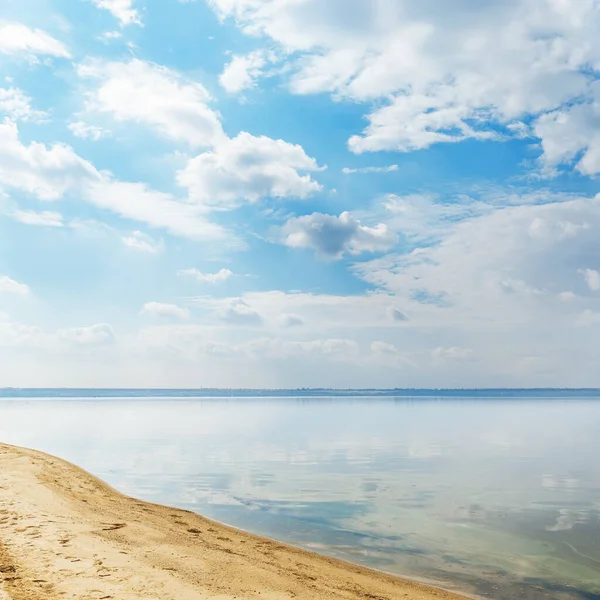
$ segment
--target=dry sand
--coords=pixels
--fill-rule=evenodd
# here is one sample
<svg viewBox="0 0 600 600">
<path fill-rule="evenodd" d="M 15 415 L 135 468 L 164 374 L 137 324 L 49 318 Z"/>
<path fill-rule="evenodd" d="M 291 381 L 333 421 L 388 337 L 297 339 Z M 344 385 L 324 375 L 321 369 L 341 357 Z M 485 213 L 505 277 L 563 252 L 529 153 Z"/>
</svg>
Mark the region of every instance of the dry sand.
<svg viewBox="0 0 600 600">
<path fill-rule="evenodd" d="M 291 547 L 218 524 L 188 511 L 147 503 L 124 496 L 90 474 L 67 462 L 39 452 L 0 444 L 0 600 L 107 599 L 125 600 L 150 599 L 162 600 L 239 599 L 284 600 L 366 599 L 461 600 L 457 595 Z"/>
</svg>

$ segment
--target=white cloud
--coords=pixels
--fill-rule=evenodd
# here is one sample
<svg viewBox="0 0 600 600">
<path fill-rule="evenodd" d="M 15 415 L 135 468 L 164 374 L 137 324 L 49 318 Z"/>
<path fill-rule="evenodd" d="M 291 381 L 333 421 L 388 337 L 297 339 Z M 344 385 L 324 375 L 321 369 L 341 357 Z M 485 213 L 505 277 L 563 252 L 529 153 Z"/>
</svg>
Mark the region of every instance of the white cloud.
<svg viewBox="0 0 600 600">
<path fill-rule="evenodd" d="M 110 132 L 107 130 L 99 126 L 88 124 L 82 121 L 76 121 L 69 124 L 68 128 L 74 136 L 84 139 L 90 139 L 93 141 L 97 141 L 104 137 L 110 136 Z"/>
<path fill-rule="evenodd" d="M 377 341 L 372 342 L 370 347 L 372 352 L 376 354 L 393 355 L 398 355 L 398 350 L 395 345 L 389 343 Z"/>
<path fill-rule="evenodd" d="M 589 257 L 600 256 L 600 197 L 532 205 L 509 206 L 462 220 L 447 229 L 437 244 L 429 247 L 419 247 L 409 254 L 389 256 L 355 266 L 356 271 L 369 282 L 403 300 L 403 311 L 411 315 L 411 322 L 427 322 L 431 325 L 470 323 L 474 327 L 494 327 L 502 325 L 508 332 L 519 326 L 530 332 L 540 323 L 554 322 L 556 335 L 560 335 L 560 322 L 568 331 L 576 312 L 582 308 L 579 303 L 565 302 L 563 293 L 567 290 L 587 303 L 589 288 L 580 274 L 582 269 L 600 270 L 600 261 Z"/>
<path fill-rule="evenodd" d="M 229 237 L 221 227 L 207 220 L 204 213 L 195 206 L 179 201 L 169 194 L 154 190 L 142 183 L 132 183 L 107 180 L 89 183 L 84 190 L 85 199 L 96 206 L 114 212 L 124 218 L 143 222 L 153 228 L 164 229 L 173 235 L 201 241 L 225 240 Z"/>
<path fill-rule="evenodd" d="M 11 353 L 3 357 L 3 363 L 9 358 L 13 357 L 12 351 L 18 350 L 31 360 L 39 361 L 39 351 L 48 360 L 56 360 L 57 355 L 69 355 L 70 364 L 72 364 L 72 354 L 79 358 L 84 354 L 91 353 L 92 356 L 103 349 L 113 348 L 116 344 L 116 338 L 112 327 L 106 323 L 101 323 L 85 327 L 81 327 L 60 329 L 54 332 L 46 332 L 41 327 L 15 322 L 0 322 L 0 349 L 10 349 Z"/>
<path fill-rule="evenodd" d="M 141 123 L 155 128 L 158 132 L 172 140 L 186 142 L 193 147 L 210 147 L 224 138 L 219 115 L 208 104 L 211 99 L 210 94 L 201 84 L 165 67 L 139 60 L 134 59 L 128 62 L 87 62 L 78 67 L 78 75 L 85 79 L 90 79 L 98 83 L 98 87 L 88 93 L 88 112 L 110 113 L 116 121 Z"/>
<path fill-rule="evenodd" d="M 184 320 L 189 319 L 190 315 L 189 310 L 173 304 L 154 302 L 147 302 L 141 309 L 140 314 L 160 318 L 174 318 Z"/>
<path fill-rule="evenodd" d="M 123 34 L 122 33 L 121 31 L 106 31 L 98 36 L 98 39 L 104 42 L 104 43 L 108 43 L 114 40 L 121 38 Z"/>
<path fill-rule="evenodd" d="M 78 156 L 70 146 L 58 143 L 48 147 L 41 143 L 35 142 L 25 145 L 20 142 L 17 125 L 8 120 L 0 125 L 0 186 L 8 188 L 18 189 L 34 195 L 42 200 L 58 200 L 69 189 L 90 180 L 99 179 L 99 174 L 91 164 Z"/>
<path fill-rule="evenodd" d="M 284 314 L 279 317 L 278 321 L 281 326 L 285 328 L 296 327 L 304 325 L 304 321 L 301 316 L 291 313 L 287 313 L 289 314 Z"/>
<path fill-rule="evenodd" d="M 542 140 L 543 153 L 540 159 L 543 169 L 548 174 L 554 174 L 559 166 L 573 164 L 576 170 L 585 175 L 596 175 L 600 173 L 600 80 L 591 85 L 591 90 L 588 100 L 541 116 L 537 120 L 534 126 L 536 135 Z"/>
<path fill-rule="evenodd" d="M 30 289 L 28 285 L 20 283 L 13 279 L 5 275 L 0 277 L 0 293 L 12 294 L 19 295 L 26 295 L 30 294 Z"/>
<path fill-rule="evenodd" d="M 325 258 L 340 259 L 345 253 L 354 254 L 359 254 L 363 252 L 377 252 L 389 250 L 397 241 L 397 237 L 384 223 L 380 223 L 373 227 L 364 226 L 348 212 L 343 212 L 338 216 L 319 213 L 292 218 L 281 228 L 281 239 L 284 244 L 291 247 L 313 248 L 318 255 Z"/>
<path fill-rule="evenodd" d="M 452 347 L 448 348 L 438 347 L 433 350 L 431 354 L 434 359 L 445 360 L 447 359 L 452 360 L 463 360 L 468 359 L 472 357 L 474 353 L 472 349 L 466 348 Z"/>
<path fill-rule="evenodd" d="M 43 55 L 66 58 L 70 58 L 70 54 L 64 44 L 57 40 L 41 29 L 32 29 L 20 23 L 12 22 L 0 21 L 0 52 L 7 54 L 12 54 L 24 56 L 34 61 L 38 55 Z"/>
<path fill-rule="evenodd" d="M 114 212 L 124 218 L 145 223 L 151 227 L 168 231 L 173 235 L 191 239 L 235 243 L 235 238 L 218 225 L 207 219 L 206 210 L 200 206 L 180 201 L 172 195 L 154 190 L 142 183 L 124 182 L 112 179 L 110 173 L 99 173 L 92 164 L 78 156 L 71 147 L 64 144 L 55 144 L 48 148 L 44 144 L 33 142 L 27 146 L 20 142 L 16 125 L 8 121 L 0 125 L 0 186 L 32 194 L 42 201 L 60 200 L 67 192 L 77 192 L 82 199 L 100 208 Z"/>
<path fill-rule="evenodd" d="M 380 173 L 384 173 L 395 172 L 399 168 L 397 164 L 381 167 L 372 167 L 349 168 L 347 167 L 342 169 L 342 174 L 361 174 Z"/>
<path fill-rule="evenodd" d="M 231 60 L 225 67 L 223 73 L 219 76 L 219 81 L 222 87 L 229 93 L 238 93 L 255 85 L 255 80 L 261 73 L 267 61 L 264 51 L 256 51 L 245 55 L 234 55 Z"/>
<path fill-rule="evenodd" d="M 61 214 L 55 211 L 30 211 L 16 210 L 9 214 L 10 217 L 19 222 L 28 225 L 36 226 L 59 227 L 63 227 L 63 218 Z"/>
<path fill-rule="evenodd" d="M 99 347 L 116 344 L 116 340 L 114 332 L 111 326 L 103 323 L 85 327 L 63 329 L 58 331 L 57 336 L 60 341 L 72 346 L 89 347 Z"/>
<path fill-rule="evenodd" d="M 25 94 L 22 90 L 13 87 L 9 88 L 0 88 L 0 114 L 3 114 L 13 120 L 35 121 L 44 119 L 47 115 L 44 111 L 34 110 L 31 105 L 31 98 Z"/>
<path fill-rule="evenodd" d="M 161 239 L 158 242 L 149 235 L 137 230 L 128 235 L 121 238 L 122 243 L 126 246 L 135 250 L 152 254 L 160 253 L 164 248 L 164 244 Z"/>
<path fill-rule="evenodd" d="M 314 334 L 321 333 L 326 330 L 332 332 L 337 336 L 352 329 L 370 328 L 391 331 L 397 328 L 390 328 L 390 308 L 403 312 L 394 305 L 403 306 L 404 301 L 384 293 L 375 293 L 367 295 L 352 295 L 348 296 L 329 294 L 287 293 L 279 291 L 245 293 L 241 298 L 244 303 L 262 316 L 263 324 L 274 332 L 280 332 L 281 327 L 292 322 L 301 321 L 304 329 L 310 329 Z M 218 314 L 240 298 L 218 298 L 202 296 L 194 300 L 194 304 L 200 308 Z"/>
<path fill-rule="evenodd" d="M 243 325 L 256 325 L 261 323 L 262 319 L 259 313 L 250 306 L 241 298 L 229 300 L 221 309 L 218 313 L 218 318 L 229 323 Z"/>
<path fill-rule="evenodd" d="M 584 133 L 581 150 L 585 150 L 584 160 L 576 165 L 582 173 L 598 172 L 598 149 L 593 131 L 584 132 L 584 123 L 597 120 L 597 112 L 585 101 L 593 95 L 589 85 L 600 65 L 600 9 L 594 0 L 571 3 L 560 0 L 509 0 L 505 2 L 474 3 L 468 0 L 450 4 L 444 0 L 434 0 L 424 3 L 417 0 L 330 0 L 325 10 L 318 0 L 209 0 L 210 4 L 222 19 L 231 18 L 248 36 L 267 38 L 264 45 L 281 49 L 291 90 L 299 94 L 330 92 L 337 98 L 376 103 L 363 134 L 351 137 L 350 148 L 355 152 L 422 149 L 441 142 L 457 142 L 467 139 L 506 139 L 530 134 L 525 121 L 534 120 L 534 129 L 548 147 L 561 140 L 561 130 L 568 133 L 564 158 L 571 158 L 572 138 Z M 554 129 L 546 139 L 545 124 L 559 117 Z M 545 113 L 560 109 L 559 113 L 544 118 Z M 541 126 L 536 128 L 535 119 L 542 114 Z M 572 109 L 568 105 L 584 101 Z"/>
<path fill-rule="evenodd" d="M 264 197 L 287 198 L 305 198 L 321 189 L 321 185 L 312 179 L 309 173 L 320 169 L 315 159 L 308 156 L 301 146 L 263 136 L 257 137 L 243 131 L 237 137 L 219 142 L 213 151 L 201 154 L 190 160 L 184 169 L 177 173 L 177 182 L 189 190 L 190 198 L 202 204 L 230 208 L 240 204 L 242 200 L 253 203 Z M 302 176 L 301 172 L 309 172 Z"/>
<path fill-rule="evenodd" d="M 122 25 L 126 25 L 135 23 L 140 25 L 141 23 L 138 12 L 133 7 L 133 0 L 92 0 L 93 3 L 99 8 L 107 10 L 112 13 L 114 17 L 120 21 Z"/>
<path fill-rule="evenodd" d="M 201 273 L 198 269 L 192 268 L 178 271 L 180 275 L 190 276 L 200 282 L 204 283 L 215 284 L 222 283 L 228 280 L 233 276 L 233 272 L 230 270 L 222 267 L 217 273 Z"/>
<path fill-rule="evenodd" d="M 580 271 L 583 275 L 586 283 L 590 290 L 595 291 L 600 291 L 600 271 L 593 269 L 585 269 Z"/>
<path fill-rule="evenodd" d="M 346 339 L 321 339 L 306 341 L 287 341 L 270 338 L 262 338 L 236 347 L 234 351 L 245 353 L 256 359 L 270 358 L 280 360 L 305 358 L 324 358 L 328 360 L 345 362 L 356 358 L 359 353 L 359 346 L 354 340 Z"/>
</svg>

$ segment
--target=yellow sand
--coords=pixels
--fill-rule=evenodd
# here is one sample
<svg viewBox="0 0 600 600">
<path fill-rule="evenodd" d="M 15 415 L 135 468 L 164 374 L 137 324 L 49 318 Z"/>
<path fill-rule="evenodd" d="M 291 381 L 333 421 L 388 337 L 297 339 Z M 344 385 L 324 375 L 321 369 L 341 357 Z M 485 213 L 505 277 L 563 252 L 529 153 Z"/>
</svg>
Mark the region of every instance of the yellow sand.
<svg viewBox="0 0 600 600">
<path fill-rule="evenodd" d="M 368 599 L 374 600 L 405 599 L 459 599 L 457 595 L 291 547 L 217 524 L 188 511 L 143 502 L 122 495 L 98 479 L 69 463 L 42 453 L 0 444 L 0 600 L 107 599 L 125 600 L 150 599 L 162 600 L 239 599 L 283 600 Z"/>
</svg>

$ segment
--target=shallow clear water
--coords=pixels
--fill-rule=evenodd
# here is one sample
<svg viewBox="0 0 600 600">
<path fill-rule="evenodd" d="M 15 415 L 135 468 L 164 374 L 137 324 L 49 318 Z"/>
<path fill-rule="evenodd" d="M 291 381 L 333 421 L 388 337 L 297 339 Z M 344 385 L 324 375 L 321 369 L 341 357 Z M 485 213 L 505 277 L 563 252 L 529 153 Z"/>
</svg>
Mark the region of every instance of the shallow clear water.
<svg viewBox="0 0 600 600">
<path fill-rule="evenodd" d="M 288 397 L 261 399 L 0 399 L 0 440 L 43 450 L 67 459 L 96 474 L 120 490 L 151 501 L 180 506 L 245 529 L 390 572 L 440 582 L 443 586 L 497 599 L 537 598 L 600 599 L 600 402 L 588 400 L 393 399 L 357 398 L 297 399 Z"/>
</svg>

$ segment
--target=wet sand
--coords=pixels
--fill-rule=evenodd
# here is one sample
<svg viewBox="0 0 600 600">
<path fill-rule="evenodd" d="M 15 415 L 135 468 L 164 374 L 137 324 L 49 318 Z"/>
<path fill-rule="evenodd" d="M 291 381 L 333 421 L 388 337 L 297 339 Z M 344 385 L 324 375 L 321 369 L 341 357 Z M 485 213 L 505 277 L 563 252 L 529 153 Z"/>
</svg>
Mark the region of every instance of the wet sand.
<svg viewBox="0 0 600 600">
<path fill-rule="evenodd" d="M 151 599 L 162 600 L 248 600 L 252 599 L 271 600 L 386 600 L 399 599 L 422 600 L 461 600 L 460 596 L 415 582 L 394 577 L 246 533 L 206 519 L 192 512 L 144 502 L 123 495 L 92 475 L 65 461 L 36 451 L 0 444 L 0 600 L 110 599 L 125 600 Z"/>
</svg>

